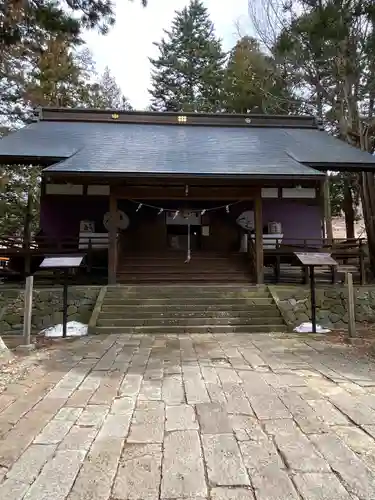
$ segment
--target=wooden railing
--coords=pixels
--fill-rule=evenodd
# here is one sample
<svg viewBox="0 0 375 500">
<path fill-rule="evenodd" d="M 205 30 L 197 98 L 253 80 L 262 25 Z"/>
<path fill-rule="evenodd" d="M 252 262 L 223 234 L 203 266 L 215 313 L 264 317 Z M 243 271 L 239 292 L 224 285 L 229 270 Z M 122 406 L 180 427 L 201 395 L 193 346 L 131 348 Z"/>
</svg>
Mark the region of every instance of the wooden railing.
<svg viewBox="0 0 375 500">
<path fill-rule="evenodd" d="M 82 238 L 76 237 L 54 239 L 50 237 L 39 236 L 31 240 L 27 246 L 22 237 L 0 237 L 0 256 L 9 257 L 13 255 L 23 255 L 30 252 L 33 254 L 44 254 L 71 253 L 106 250 L 106 246 L 104 243 L 108 242 L 108 237 L 106 239 L 100 234 L 92 236 L 85 236 L 83 242 Z"/>
<path fill-rule="evenodd" d="M 295 255 L 295 252 L 325 252 L 330 253 L 340 266 L 345 265 L 349 265 L 358 271 L 360 284 L 364 284 L 366 279 L 365 265 L 367 242 L 364 238 L 348 239 L 337 239 L 330 240 L 326 238 L 280 238 L 267 235 L 267 239 L 263 239 L 264 267 L 274 267 L 274 279 L 277 283 L 281 281 L 281 268 L 282 264 L 288 264 L 293 267 L 299 268 L 303 270 L 305 283 L 308 279 L 308 273 Z M 247 254 L 251 272 L 254 277 L 256 276 L 256 256 L 255 239 L 254 234 L 248 234 L 248 241 Z M 331 267 L 331 283 L 335 283 L 337 279 L 337 267 Z"/>
<path fill-rule="evenodd" d="M 43 257 L 48 255 L 69 254 L 85 254 L 85 267 L 88 272 L 91 272 L 95 258 L 98 253 L 106 253 L 107 249 L 103 247 L 103 237 L 100 235 L 85 238 L 85 248 L 82 248 L 79 237 L 55 239 L 43 236 L 39 236 L 33 239 L 27 245 L 24 241 L 22 237 L 0 237 L 0 258 L 9 258 L 8 269 L 22 274 L 28 271 L 28 266 L 33 273 L 39 266 Z"/>
<path fill-rule="evenodd" d="M 299 261 L 295 255 L 295 252 L 329 252 L 339 265 L 352 265 L 358 270 L 360 283 L 364 284 L 366 279 L 365 272 L 366 245 L 367 241 L 361 238 L 355 239 L 335 239 L 331 240 L 322 238 L 320 239 L 300 239 L 294 238 L 276 240 L 274 248 L 264 248 L 264 266 L 274 266 L 275 276 L 275 281 L 279 283 L 281 275 L 281 264 L 290 264 L 291 266 L 302 267 Z M 335 283 L 337 278 L 337 267 L 331 267 L 332 278 L 332 282 Z"/>
</svg>

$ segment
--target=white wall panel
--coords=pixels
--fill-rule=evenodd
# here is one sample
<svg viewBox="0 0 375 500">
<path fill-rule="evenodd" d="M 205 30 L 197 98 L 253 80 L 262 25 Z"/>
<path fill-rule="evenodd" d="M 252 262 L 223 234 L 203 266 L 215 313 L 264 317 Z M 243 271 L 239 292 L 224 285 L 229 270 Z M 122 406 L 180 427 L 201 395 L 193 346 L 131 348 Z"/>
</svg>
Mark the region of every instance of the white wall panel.
<svg viewBox="0 0 375 500">
<path fill-rule="evenodd" d="M 46 194 L 49 195 L 82 195 L 83 193 L 83 185 L 65 184 L 46 184 Z"/>
</svg>

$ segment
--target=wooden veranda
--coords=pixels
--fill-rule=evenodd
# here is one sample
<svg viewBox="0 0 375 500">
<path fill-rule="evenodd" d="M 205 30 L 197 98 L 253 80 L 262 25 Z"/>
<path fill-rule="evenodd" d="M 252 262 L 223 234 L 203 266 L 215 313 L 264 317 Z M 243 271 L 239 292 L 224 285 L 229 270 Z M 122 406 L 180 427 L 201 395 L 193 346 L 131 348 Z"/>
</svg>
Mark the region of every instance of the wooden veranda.
<svg viewBox="0 0 375 500">
<path fill-rule="evenodd" d="M 299 263 L 294 253 L 298 251 L 329 252 L 339 264 L 338 268 L 319 269 L 317 273 L 317 281 L 335 283 L 342 280 L 343 273 L 350 271 L 354 274 L 355 281 L 360 284 L 366 284 L 366 258 L 367 247 L 366 240 L 361 238 L 351 240 L 339 239 L 330 240 L 325 238 L 284 241 L 276 244 L 276 248 L 264 248 L 261 262 L 256 259 L 256 249 L 253 240 L 249 238 L 248 252 L 243 255 L 244 263 L 249 269 L 249 284 L 254 282 L 250 277 L 255 275 L 257 265 L 261 267 L 265 283 L 306 283 L 308 279 L 307 270 Z M 84 248 L 78 237 L 55 240 L 43 237 L 33 238 L 27 246 L 22 238 L 0 237 L 0 259 L 10 259 L 0 269 L 0 276 L 4 278 L 11 277 L 17 281 L 23 280 L 24 276 L 30 272 L 35 273 L 37 280 L 50 279 L 50 275 L 38 271 L 43 257 L 48 255 L 85 254 L 84 264 L 80 272 L 73 278 L 78 282 L 90 283 L 99 281 L 100 277 L 106 281 L 109 248 L 95 237 L 88 237 Z"/>
</svg>

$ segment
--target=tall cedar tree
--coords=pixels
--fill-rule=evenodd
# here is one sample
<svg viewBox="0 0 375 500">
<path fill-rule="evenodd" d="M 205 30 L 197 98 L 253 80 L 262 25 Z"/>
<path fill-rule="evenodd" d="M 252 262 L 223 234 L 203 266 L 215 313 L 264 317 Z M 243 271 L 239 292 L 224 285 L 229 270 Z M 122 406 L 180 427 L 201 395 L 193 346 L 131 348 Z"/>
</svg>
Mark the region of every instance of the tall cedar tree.
<svg viewBox="0 0 375 500">
<path fill-rule="evenodd" d="M 292 2 L 285 8 L 289 11 L 290 22 L 286 23 L 278 38 L 275 49 L 288 65 L 290 73 L 298 75 L 300 82 L 300 87 L 307 102 L 330 131 L 340 138 L 374 154 L 375 148 L 375 129 L 374 125 L 375 107 L 375 10 L 374 0 L 300 0 L 298 10 Z M 345 215 L 348 238 L 354 235 L 354 223 L 360 195 L 368 240 L 369 252 L 373 274 L 375 275 L 375 175 L 369 171 L 359 174 L 345 172 L 331 179 L 331 190 L 333 197 L 333 212 L 339 207 Z M 275 0 L 267 0 L 268 4 L 272 4 Z"/>
<path fill-rule="evenodd" d="M 150 60 L 153 66 L 151 96 L 152 94 L 152 109 L 159 111 L 194 111 L 215 112 L 223 109 L 223 87 L 225 55 L 222 50 L 221 41 L 215 36 L 214 27 L 209 17 L 207 10 L 200 0 L 191 0 L 190 4 L 181 11 L 177 11 L 170 31 L 165 31 L 166 37 L 159 43 L 154 44 L 159 48 L 159 58 Z"/>
<path fill-rule="evenodd" d="M 245 36 L 238 41 L 230 53 L 226 70 L 224 86 L 225 90 L 225 108 L 227 112 L 244 113 L 270 113 L 282 114 L 298 111 L 298 102 L 287 79 L 283 77 L 283 68 L 278 65 L 274 57 L 265 54 L 260 48 L 258 41 L 251 37 Z"/>
<path fill-rule="evenodd" d="M 114 6 L 112 0 L 2 0 L 0 4 L 0 120 L 16 129 L 24 122 L 22 94 L 25 86 L 29 83 L 28 74 L 33 71 L 39 59 L 48 57 L 49 46 L 50 40 L 62 39 L 68 42 L 71 48 L 82 44 L 82 34 L 84 30 L 96 28 L 102 33 L 106 33 L 115 21 Z M 145 6 L 148 0 L 135 0 Z"/>
<path fill-rule="evenodd" d="M 80 51 L 72 50 L 68 41 L 60 38 L 48 40 L 48 48 L 38 60 L 33 70 L 27 76 L 22 95 L 22 117 L 26 118 L 32 114 L 32 108 L 39 106 L 53 106 L 110 108 L 129 109 L 130 105 L 123 95 L 114 78 L 107 68 L 102 76 L 97 74 L 90 52 L 86 48 Z M 15 236 L 21 236 L 24 231 L 25 216 L 28 212 L 27 207 L 31 204 L 28 219 L 32 233 L 37 232 L 39 221 L 39 192 L 41 167 L 25 165 L 4 165 L 2 169 L 2 174 L 7 181 L 0 191 L 0 233 Z"/>
<path fill-rule="evenodd" d="M 91 85 L 91 91 L 90 106 L 96 108 L 105 109 L 132 110 L 132 107 L 129 102 L 123 94 L 114 77 L 111 73 L 108 67 L 106 67 L 98 82 Z"/>
</svg>

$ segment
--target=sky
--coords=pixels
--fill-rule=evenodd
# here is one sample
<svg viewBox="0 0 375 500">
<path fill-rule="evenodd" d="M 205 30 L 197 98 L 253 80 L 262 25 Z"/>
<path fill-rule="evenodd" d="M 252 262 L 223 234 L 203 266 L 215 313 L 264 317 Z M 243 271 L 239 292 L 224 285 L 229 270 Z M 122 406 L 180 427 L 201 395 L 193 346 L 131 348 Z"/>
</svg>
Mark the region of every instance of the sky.
<svg viewBox="0 0 375 500">
<path fill-rule="evenodd" d="M 190 0 L 148 0 L 148 8 L 142 8 L 140 0 L 116 0 L 116 24 L 105 37 L 93 32 L 88 33 L 85 38 L 88 46 L 93 54 L 99 73 L 108 66 L 124 94 L 128 98 L 135 109 L 144 109 L 149 103 L 150 73 L 151 67 L 148 58 L 157 56 L 158 52 L 153 42 L 159 42 L 163 35 L 163 29 L 169 29 L 176 10 L 181 10 Z M 238 31 L 235 24 L 240 25 L 240 31 L 242 35 L 249 33 L 248 0 L 204 0 L 217 34 L 222 40 L 224 50 L 229 50 L 235 43 L 238 38 Z"/>
</svg>

